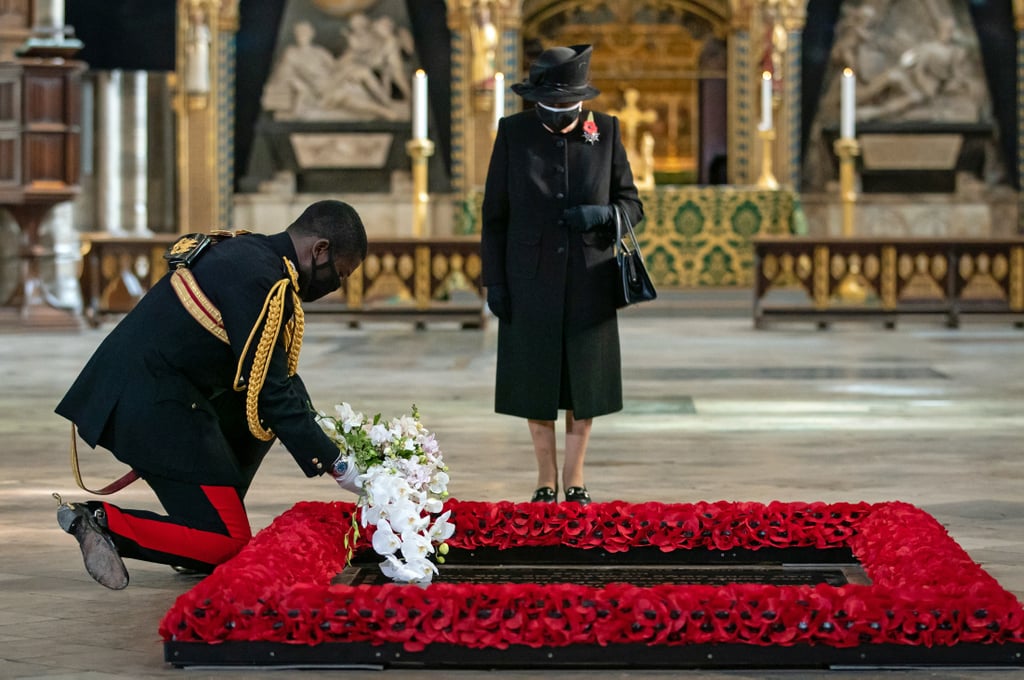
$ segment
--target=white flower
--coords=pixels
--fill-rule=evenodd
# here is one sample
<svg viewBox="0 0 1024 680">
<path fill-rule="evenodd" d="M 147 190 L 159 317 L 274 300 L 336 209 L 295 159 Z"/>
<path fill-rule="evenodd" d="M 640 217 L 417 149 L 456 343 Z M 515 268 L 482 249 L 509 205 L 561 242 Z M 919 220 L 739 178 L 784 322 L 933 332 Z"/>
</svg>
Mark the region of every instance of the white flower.
<svg viewBox="0 0 1024 680">
<path fill-rule="evenodd" d="M 382 556 L 388 555 L 392 555 L 403 547 L 403 542 L 394 531 L 386 519 L 382 519 L 377 522 L 375 531 L 372 540 L 372 544 L 375 551 Z"/>
<path fill-rule="evenodd" d="M 441 543 L 445 541 L 454 534 L 455 525 L 447 521 L 452 511 L 448 510 L 441 515 L 437 517 L 429 529 L 428 533 L 433 542 Z"/>
<path fill-rule="evenodd" d="M 356 428 L 361 427 L 364 421 L 363 414 L 354 411 L 348 403 L 343 403 L 335 406 L 335 411 L 337 415 L 337 420 L 341 421 L 342 431 L 347 434 Z"/>
<path fill-rule="evenodd" d="M 420 572 L 412 568 L 397 558 L 393 555 L 387 555 L 385 561 L 380 564 L 381 571 L 387 577 L 393 580 L 411 582 L 417 581 L 420 577 Z"/>
<path fill-rule="evenodd" d="M 343 452 L 348 452 L 358 473 L 354 485 L 361 494 L 358 501 L 358 520 L 362 526 L 376 526 L 372 539 L 373 550 L 387 559 L 379 564 L 382 572 L 393 581 L 428 584 L 438 569 L 429 558 L 436 544 L 444 541 L 454 534 L 454 525 L 449 522 L 450 511 L 438 516 L 443 510 L 449 479 L 440 448 L 434 436 L 419 422 L 417 409 L 413 406 L 413 414 L 384 421 L 378 415 L 369 421 L 347 403 L 335 405 L 333 417 L 319 412 L 315 421 Z"/>
<path fill-rule="evenodd" d="M 368 432 L 371 442 L 378 448 L 391 442 L 391 433 L 385 425 L 379 423 L 372 426 Z"/>
<path fill-rule="evenodd" d="M 433 550 L 432 544 L 430 538 L 415 531 L 408 532 L 403 532 L 401 538 L 401 551 L 404 558 L 408 560 L 419 559 L 425 559 Z"/>
<path fill-rule="evenodd" d="M 449 481 L 449 477 L 447 473 L 443 471 L 438 471 L 434 476 L 428 487 L 430 491 L 436 494 L 440 494 L 445 493 L 447 489 L 447 485 Z"/>
</svg>

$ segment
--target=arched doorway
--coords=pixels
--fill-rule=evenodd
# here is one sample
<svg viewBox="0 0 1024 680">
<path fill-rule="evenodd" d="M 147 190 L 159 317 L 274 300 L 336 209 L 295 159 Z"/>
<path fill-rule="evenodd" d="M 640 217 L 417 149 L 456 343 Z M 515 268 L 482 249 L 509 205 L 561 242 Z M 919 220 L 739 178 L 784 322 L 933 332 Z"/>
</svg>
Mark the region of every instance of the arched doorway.
<svg viewBox="0 0 1024 680">
<path fill-rule="evenodd" d="M 618 114 L 623 121 L 624 141 L 632 154 L 642 152 L 639 136 L 648 131 L 653 141 L 654 178 L 658 184 L 710 183 L 714 161 L 726 152 L 727 37 L 729 30 L 729 10 L 726 0 L 695 1 L 669 0 L 652 5 L 619 0 L 525 0 L 522 7 L 521 39 L 524 69 L 548 46 L 588 43 L 595 45 L 590 79 L 603 92 L 593 103 L 594 108 Z M 635 89 L 634 102 L 639 114 L 633 123 L 622 112 L 626 105 L 625 92 Z"/>
</svg>

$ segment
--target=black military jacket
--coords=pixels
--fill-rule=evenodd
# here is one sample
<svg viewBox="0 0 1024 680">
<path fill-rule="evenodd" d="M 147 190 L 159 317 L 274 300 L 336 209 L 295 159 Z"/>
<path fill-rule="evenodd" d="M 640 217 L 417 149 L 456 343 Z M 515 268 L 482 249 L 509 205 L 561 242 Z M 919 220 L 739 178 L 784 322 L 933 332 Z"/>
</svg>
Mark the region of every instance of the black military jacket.
<svg viewBox="0 0 1024 680">
<path fill-rule="evenodd" d="M 223 343 L 187 313 L 170 285 L 169 275 L 162 278 L 105 338 L 55 410 L 75 423 L 84 441 L 110 449 L 119 460 L 141 471 L 204 484 L 246 485 L 271 443 L 258 440 L 249 432 L 245 411 L 245 394 L 232 389 L 238 362 L 272 286 L 287 275 L 282 257 L 296 263 L 296 254 L 287 232 L 269 236 L 250 234 L 227 239 L 210 247 L 191 268 L 200 288 L 221 313 L 230 344 Z M 259 400 L 259 413 L 264 427 L 272 429 L 308 477 L 324 473 L 338 456 L 338 448 L 315 423 L 309 396 L 299 376 L 288 376 L 286 350 L 279 338 Z M 293 314 L 289 297 L 282 323 Z"/>
</svg>

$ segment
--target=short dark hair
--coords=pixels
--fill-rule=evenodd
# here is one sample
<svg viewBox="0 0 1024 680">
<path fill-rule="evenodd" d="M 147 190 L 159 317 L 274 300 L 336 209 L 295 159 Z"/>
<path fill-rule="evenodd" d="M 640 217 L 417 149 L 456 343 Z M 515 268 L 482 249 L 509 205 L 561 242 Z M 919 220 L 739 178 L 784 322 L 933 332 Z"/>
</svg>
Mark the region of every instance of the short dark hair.
<svg viewBox="0 0 1024 680">
<path fill-rule="evenodd" d="M 360 262 L 366 258 L 368 247 L 366 232 L 360 217 L 352 206 L 344 202 L 336 200 L 322 200 L 310 204 L 296 220 L 287 228 L 288 232 L 328 239 L 335 254 L 341 253 L 346 257 L 358 257 Z"/>
</svg>

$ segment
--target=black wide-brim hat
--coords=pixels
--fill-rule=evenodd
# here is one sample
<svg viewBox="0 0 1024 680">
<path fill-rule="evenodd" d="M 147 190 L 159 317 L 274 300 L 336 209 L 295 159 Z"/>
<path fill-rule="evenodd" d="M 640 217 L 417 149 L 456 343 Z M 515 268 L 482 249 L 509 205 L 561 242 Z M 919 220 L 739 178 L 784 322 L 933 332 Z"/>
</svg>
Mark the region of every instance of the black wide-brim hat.
<svg viewBox="0 0 1024 680">
<path fill-rule="evenodd" d="M 570 47 L 553 47 L 542 52 L 532 64 L 526 81 L 511 85 L 512 91 L 528 101 L 538 102 L 567 103 L 591 99 L 599 95 L 600 91 L 589 84 L 589 68 L 592 51 L 592 45 L 575 45 Z"/>
</svg>

